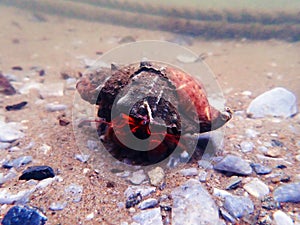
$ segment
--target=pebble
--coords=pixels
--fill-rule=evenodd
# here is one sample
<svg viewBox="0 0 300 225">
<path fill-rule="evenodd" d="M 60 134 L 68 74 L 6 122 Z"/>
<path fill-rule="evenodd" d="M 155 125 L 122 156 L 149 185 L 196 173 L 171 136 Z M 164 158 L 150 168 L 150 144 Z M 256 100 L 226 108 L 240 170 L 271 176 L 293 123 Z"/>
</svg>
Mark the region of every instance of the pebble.
<svg viewBox="0 0 300 225">
<path fill-rule="evenodd" d="M 71 200 L 75 203 L 80 202 L 82 197 L 83 189 L 84 188 L 80 185 L 72 183 L 73 184 L 71 184 L 67 187 L 65 189 L 65 193 L 67 196 L 67 197 L 71 198 Z"/>
<path fill-rule="evenodd" d="M 3 94 L 8 95 L 12 95 L 16 94 L 16 91 L 12 85 L 11 85 L 9 80 L 0 72 L 0 93 Z"/>
<path fill-rule="evenodd" d="M 273 89 L 262 94 L 257 97 L 252 101 L 247 109 L 247 113 L 250 117 L 255 118 L 260 118 L 268 116 L 282 117 L 286 118 L 296 114 L 298 110 L 297 109 L 297 105 L 296 96 L 291 92 L 281 87 L 277 87 Z"/>
<path fill-rule="evenodd" d="M 151 209 L 145 210 L 133 216 L 133 220 L 136 222 L 141 224 L 142 225 L 163 225 L 162 218 L 160 210 L 160 208 L 153 208 L 155 209 Z"/>
<path fill-rule="evenodd" d="M 36 208 L 31 207 L 24 205 L 26 206 L 13 206 L 7 213 L 4 217 L 2 221 L 2 225 L 43 225 L 47 222 L 47 217 L 43 214 Z"/>
<path fill-rule="evenodd" d="M 140 170 L 133 172 L 131 176 L 131 177 L 128 178 L 128 179 L 132 184 L 139 185 L 147 178 L 143 170 Z"/>
<path fill-rule="evenodd" d="M 183 169 L 178 172 L 183 176 L 194 176 L 198 175 L 198 171 L 197 168 L 186 168 L 188 169 Z"/>
<path fill-rule="evenodd" d="M 64 84 L 61 82 L 58 82 L 54 83 L 45 84 L 39 89 L 39 93 L 42 98 L 44 99 L 48 97 L 62 97 L 64 94 Z"/>
<path fill-rule="evenodd" d="M 258 149 L 260 151 L 263 153 L 266 153 L 268 150 L 268 148 L 264 146 L 259 146 Z"/>
<path fill-rule="evenodd" d="M 256 131 L 252 129 L 246 129 L 246 133 L 245 131 L 246 136 L 250 138 L 255 138 L 258 134 L 259 136 L 259 132 Z"/>
<path fill-rule="evenodd" d="M 28 167 L 22 174 L 19 178 L 21 180 L 28 180 L 32 179 L 37 180 L 42 180 L 48 178 L 56 176 L 52 168 L 48 166 L 34 166 L 32 167 Z"/>
<path fill-rule="evenodd" d="M 212 225 L 219 224 L 219 216 L 218 209 L 214 201 L 209 194 L 206 189 L 202 186 L 200 182 L 194 179 L 190 179 L 179 187 L 175 188 L 172 192 L 173 205 L 172 212 L 172 225 L 193 224 L 201 224 Z"/>
<path fill-rule="evenodd" d="M 2 166 L 5 168 L 11 168 L 13 167 L 17 169 L 24 165 L 26 165 L 30 163 L 31 161 L 32 163 L 32 156 L 22 156 L 20 157 L 10 161 L 5 162 Z"/>
<path fill-rule="evenodd" d="M 242 95 L 247 96 L 251 96 L 252 94 L 252 92 L 250 91 L 244 91 L 243 90 Z"/>
<path fill-rule="evenodd" d="M 0 142 L 0 150 L 4 150 L 9 148 L 11 144 L 9 143 L 4 142 Z M 1 129 L 1 128 L 0 127 L 0 129 Z"/>
<path fill-rule="evenodd" d="M 4 108 L 8 111 L 14 111 L 23 109 L 27 104 L 29 102 L 23 101 L 21 102 L 16 104 L 10 105 L 8 105 Z"/>
<path fill-rule="evenodd" d="M 52 147 L 44 143 L 38 148 L 39 150 L 40 151 L 44 153 L 42 154 L 48 154 L 48 153 L 52 148 Z"/>
<path fill-rule="evenodd" d="M 0 185 L 5 183 L 15 178 L 16 176 L 17 178 L 17 171 L 13 168 L 11 168 L 7 174 L 3 176 L 4 175 L 0 176 Z"/>
<path fill-rule="evenodd" d="M 225 197 L 224 207 L 230 214 L 236 218 L 240 218 L 250 214 L 254 212 L 254 206 L 252 202 L 248 197 L 240 196 L 234 196 L 233 195 Z"/>
<path fill-rule="evenodd" d="M 277 211 L 273 213 L 273 215 L 274 221 L 276 225 L 294 225 L 293 221 L 287 214 L 280 210 L 277 210 Z"/>
<path fill-rule="evenodd" d="M 275 158 L 279 157 L 281 154 L 281 149 L 277 147 L 273 147 L 275 148 L 268 149 L 267 152 L 264 153 L 264 155 Z"/>
<path fill-rule="evenodd" d="M 28 189 L 22 190 L 15 194 L 10 192 L 11 191 L 7 188 L 4 188 L 0 190 L 0 204 L 24 204 L 28 202 L 29 200 L 30 195 L 35 191 L 35 188 L 31 189 Z"/>
<path fill-rule="evenodd" d="M 226 155 L 221 161 L 214 165 L 214 169 L 226 172 L 243 175 L 249 175 L 252 173 L 252 169 L 248 162 L 237 156 L 231 155 Z"/>
<path fill-rule="evenodd" d="M 233 176 L 229 178 L 228 183 L 226 186 L 226 190 L 229 190 L 234 189 L 238 187 L 242 180 L 240 177 L 236 176 Z"/>
<path fill-rule="evenodd" d="M 20 125 L 16 123 L 7 123 L 0 121 L 0 142 L 8 142 L 10 143 L 22 138 L 25 136 L 24 133 L 19 130 L 21 125 Z"/>
<path fill-rule="evenodd" d="M 203 171 L 200 171 L 199 174 L 199 181 L 202 182 L 206 182 L 207 176 L 207 172 Z"/>
<path fill-rule="evenodd" d="M 274 139 L 271 140 L 271 144 L 273 147 L 277 147 L 275 146 L 280 147 L 284 147 L 284 145 L 281 141 Z"/>
<path fill-rule="evenodd" d="M 131 195 L 126 199 L 126 205 L 125 203 L 126 208 L 130 208 L 133 207 L 141 202 L 142 198 L 142 197 L 140 193 L 135 193 Z"/>
<path fill-rule="evenodd" d="M 86 219 L 87 220 L 91 220 L 95 217 L 95 213 L 93 212 L 89 214 L 85 217 Z"/>
<path fill-rule="evenodd" d="M 272 168 L 268 167 L 258 163 L 251 163 L 250 166 L 252 167 L 256 174 L 261 175 L 263 175 L 268 174 L 272 172 Z"/>
<path fill-rule="evenodd" d="M 199 167 L 205 169 L 213 169 L 213 166 L 210 161 L 204 160 L 200 160 L 197 162 Z"/>
<path fill-rule="evenodd" d="M 222 217 L 227 221 L 233 224 L 235 224 L 236 220 L 236 219 L 227 212 L 224 208 L 220 208 L 220 210 L 219 210 Z"/>
<path fill-rule="evenodd" d="M 199 57 L 195 55 L 189 54 L 191 55 L 184 54 L 180 54 L 182 55 L 177 55 L 176 58 L 179 62 L 186 63 L 193 63 L 197 61 L 198 59 L 199 61 Z"/>
<path fill-rule="evenodd" d="M 273 195 L 275 200 L 279 202 L 293 202 L 295 203 L 300 202 L 300 182 L 296 182 L 298 183 L 292 183 L 280 186 L 276 189 L 275 190 Z"/>
<path fill-rule="evenodd" d="M 25 84 L 20 88 L 19 88 L 18 92 L 19 90 L 20 93 L 26 95 L 24 94 L 29 94 L 32 89 L 34 89 L 38 90 L 42 89 L 42 84 L 40 83 L 34 82 L 30 82 Z"/>
<path fill-rule="evenodd" d="M 39 181 L 40 182 L 36 185 L 36 189 L 41 189 L 46 187 L 51 184 L 55 181 L 58 181 L 63 178 L 59 177 L 56 176 L 56 177 L 51 178 L 47 178 L 43 180 Z"/>
<path fill-rule="evenodd" d="M 245 153 L 248 152 L 252 151 L 254 147 L 254 144 L 252 142 L 242 141 L 240 144 L 241 151 Z"/>
<path fill-rule="evenodd" d="M 264 199 L 262 198 L 269 194 L 269 189 L 267 185 L 257 178 L 254 178 L 253 180 L 243 186 L 244 189 L 250 194 L 255 197 L 259 199 Z"/>
<path fill-rule="evenodd" d="M 165 175 L 164 170 L 160 167 L 155 167 L 155 168 L 149 171 L 148 172 L 148 176 L 150 180 L 150 184 L 157 187 L 162 185 L 164 183 Z"/>
<path fill-rule="evenodd" d="M 86 163 L 88 160 L 90 156 L 89 154 L 76 154 L 75 157 L 75 159 L 79 160 L 81 162 Z"/>
<path fill-rule="evenodd" d="M 213 191 L 213 195 L 219 197 L 223 198 L 223 199 L 228 196 L 231 196 L 232 194 L 230 192 L 216 188 L 214 188 Z"/>
<path fill-rule="evenodd" d="M 295 158 L 299 163 L 300 161 L 300 154 L 298 155 L 296 155 Z"/>
<path fill-rule="evenodd" d="M 127 199 L 130 195 L 140 193 L 143 198 L 148 196 L 154 192 L 155 192 L 156 188 L 155 187 L 145 186 L 130 186 L 125 190 L 124 194 Z"/>
<path fill-rule="evenodd" d="M 145 200 L 140 203 L 139 202 L 138 208 L 142 209 L 142 210 L 150 208 L 154 208 L 158 203 L 157 199 L 153 198 L 148 198 L 150 199 Z"/>
<path fill-rule="evenodd" d="M 92 151 L 97 149 L 98 148 L 98 144 L 97 143 L 99 142 L 92 140 L 88 140 L 87 142 L 87 146 L 89 150 L 93 150 Z"/>
<path fill-rule="evenodd" d="M 63 104 L 51 103 L 47 104 L 46 104 L 45 108 L 48 112 L 63 111 L 67 109 L 68 108 L 67 105 Z"/>
<path fill-rule="evenodd" d="M 58 211 L 62 210 L 67 206 L 67 202 L 54 202 L 50 204 L 49 209 L 53 211 Z"/>
</svg>

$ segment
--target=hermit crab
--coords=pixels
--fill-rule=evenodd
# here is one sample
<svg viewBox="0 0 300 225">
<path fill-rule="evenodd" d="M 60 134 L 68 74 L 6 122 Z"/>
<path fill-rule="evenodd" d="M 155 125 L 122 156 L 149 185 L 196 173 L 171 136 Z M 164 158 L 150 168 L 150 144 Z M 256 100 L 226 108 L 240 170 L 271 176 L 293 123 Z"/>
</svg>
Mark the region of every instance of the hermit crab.
<svg viewBox="0 0 300 225">
<path fill-rule="evenodd" d="M 122 158 L 131 157 L 138 163 L 145 162 L 156 163 L 168 157 L 176 148 L 180 148 L 183 152 L 187 148 L 184 137 L 188 134 L 198 134 L 208 132 L 216 129 L 222 126 L 232 117 L 232 111 L 228 108 L 221 112 L 210 105 L 206 93 L 202 84 L 196 80 L 190 75 L 179 69 L 172 66 L 160 63 L 146 62 L 139 63 L 122 66 L 111 65 L 111 68 L 101 68 L 88 73 L 79 80 L 76 87 L 81 97 L 85 100 L 97 106 L 97 113 L 95 121 L 97 125 L 97 131 L 99 136 L 106 147 L 114 156 L 121 160 Z"/>
</svg>

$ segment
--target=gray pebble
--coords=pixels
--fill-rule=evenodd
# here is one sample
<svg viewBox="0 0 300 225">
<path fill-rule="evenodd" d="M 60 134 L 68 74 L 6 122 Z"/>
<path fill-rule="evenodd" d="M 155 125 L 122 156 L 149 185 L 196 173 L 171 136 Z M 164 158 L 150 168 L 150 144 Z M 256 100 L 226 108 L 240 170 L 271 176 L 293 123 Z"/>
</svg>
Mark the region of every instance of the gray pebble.
<svg viewBox="0 0 300 225">
<path fill-rule="evenodd" d="M 4 150 L 9 148 L 11 144 L 10 143 L 0 142 L 0 150 Z"/>
<path fill-rule="evenodd" d="M 7 174 L 3 176 L 4 175 L 0 176 L 0 185 L 5 183 L 15 178 L 16 176 L 17 178 L 17 171 L 13 168 L 11 168 Z"/>
<path fill-rule="evenodd" d="M 98 144 L 97 143 L 99 142 L 92 140 L 88 140 L 87 142 L 87 146 L 89 150 L 93 150 L 92 151 L 97 149 L 98 148 Z"/>
<path fill-rule="evenodd" d="M 142 183 L 147 178 L 143 170 L 139 170 L 134 172 L 133 172 L 131 176 L 131 177 L 128 178 L 129 181 L 133 184 L 138 185 Z"/>
<path fill-rule="evenodd" d="M 240 144 L 241 151 L 245 153 L 248 152 L 252 151 L 254 147 L 254 144 L 251 142 L 246 141 L 242 141 Z"/>
<path fill-rule="evenodd" d="M 142 209 L 142 210 L 155 207 L 158 203 L 157 199 L 153 198 L 148 198 L 150 199 L 145 200 L 140 203 L 139 202 L 138 208 Z"/>
<path fill-rule="evenodd" d="M 20 128 L 18 127 L 22 125 L 20 125 L 15 123 L 7 123 L 0 121 L 0 142 L 8 142 L 10 143 L 15 141 L 24 137 L 24 133 L 19 130 Z"/>
<path fill-rule="evenodd" d="M 90 156 L 91 155 L 85 154 L 76 154 L 75 157 L 75 159 L 79 160 L 79 161 L 84 163 L 87 162 Z"/>
<path fill-rule="evenodd" d="M 213 169 L 213 166 L 210 161 L 204 160 L 200 160 L 197 162 L 199 167 L 205 169 Z"/>
<path fill-rule="evenodd" d="M 54 202 L 50 204 L 49 209 L 53 211 L 58 211 L 62 210 L 67 206 L 67 202 Z"/>
<path fill-rule="evenodd" d="M 260 133 L 252 129 L 246 129 L 246 133 L 245 131 L 247 137 L 252 138 L 254 138 Z"/>
<path fill-rule="evenodd" d="M 162 218 L 160 210 L 160 208 L 153 208 L 155 209 L 151 209 L 145 210 L 133 216 L 133 220 L 136 222 L 140 223 L 142 225 L 163 225 Z"/>
<path fill-rule="evenodd" d="M 224 208 L 220 208 L 220 210 L 219 210 L 222 217 L 227 221 L 233 224 L 236 222 L 236 219 L 227 212 Z"/>
<path fill-rule="evenodd" d="M 178 172 L 183 176 L 194 176 L 198 175 L 198 170 L 195 168 L 186 168 L 188 169 L 183 169 Z"/>
<path fill-rule="evenodd" d="M 32 156 L 22 156 L 20 157 L 10 161 L 5 162 L 3 165 L 4 168 L 11 168 L 13 167 L 17 169 L 24 165 L 26 165 L 30 163 L 31 161 L 32 163 Z"/>
<path fill-rule="evenodd" d="M 45 108 L 48 112 L 63 111 L 67 109 L 68 108 L 67 105 L 62 104 L 50 103 L 46 105 Z"/>
<path fill-rule="evenodd" d="M 219 224 L 219 216 L 218 209 L 214 201 L 209 194 L 206 189 L 202 186 L 200 182 L 194 179 L 190 179 L 179 187 L 175 188 L 172 192 L 173 205 L 172 210 L 172 225 L 193 224 L 201 224 L 212 225 Z"/>
<path fill-rule="evenodd" d="M 256 174 L 261 175 L 263 175 L 268 174 L 272 172 L 272 168 L 268 167 L 258 163 L 251 163 L 250 166 L 252 167 Z"/>
<path fill-rule="evenodd" d="M 155 187 L 145 186 L 130 186 L 125 190 L 124 194 L 126 198 L 127 198 L 132 195 L 139 193 L 140 193 L 143 198 L 146 197 L 154 192 L 155 192 L 156 188 Z"/>
<path fill-rule="evenodd" d="M 254 206 L 252 202 L 248 197 L 240 196 L 235 196 L 231 195 L 233 196 L 226 196 L 225 198 L 224 207 L 230 214 L 236 218 L 240 218 L 244 216 L 248 215 L 254 212 Z"/>
<path fill-rule="evenodd" d="M 274 199 L 279 202 L 296 202 L 294 203 L 300 202 L 300 182 L 296 182 L 298 183 L 293 183 L 279 186 L 274 192 Z"/>
<path fill-rule="evenodd" d="M 214 169 L 217 170 L 243 175 L 249 175 L 252 173 L 252 169 L 248 162 L 237 156 L 231 155 L 227 155 L 219 162 L 215 165 L 214 164 Z"/>
<path fill-rule="evenodd" d="M 200 171 L 199 174 L 199 181 L 202 182 L 206 182 L 207 176 L 207 172 L 203 171 Z"/>
<path fill-rule="evenodd" d="M 82 195 L 83 191 L 83 187 L 81 185 L 73 184 L 74 183 L 70 184 L 67 188 L 66 186 L 65 191 L 66 196 L 72 199 L 72 201 L 76 203 L 76 202 L 80 202 L 81 200 Z"/>
<path fill-rule="evenodd" d="M 276 225 L 294 225 L 293 221 L 287 214 L 280 210 L 277 210 L 277 211 L 273 213 L 273 215 L 274 221 Z"/>
<path fill-rule="evenodd" d="M 28 202 L 31 195 L 35 190 L 35 188 L 22 190 L 17 193 L 11 193 L 9 189 L 7 188 L 2 188 L 4 189 L 0 189 L 0 204 L 24 204 Z"/>
<path fill-rule="evenodd" d="M 285 117 L 286 118 L 291 116 L 297 113 L 298 109 L 297 108 L 297 104 L 296 97 L 294 94 L 287 90 L 281 87 L 277 87 L 273 89 L 262 94 L 257 97 L 252 101 L 247 109 L 247 114 L 252 117 L 255 118 L 259 118 L 267 116 Z"/>
</svg>

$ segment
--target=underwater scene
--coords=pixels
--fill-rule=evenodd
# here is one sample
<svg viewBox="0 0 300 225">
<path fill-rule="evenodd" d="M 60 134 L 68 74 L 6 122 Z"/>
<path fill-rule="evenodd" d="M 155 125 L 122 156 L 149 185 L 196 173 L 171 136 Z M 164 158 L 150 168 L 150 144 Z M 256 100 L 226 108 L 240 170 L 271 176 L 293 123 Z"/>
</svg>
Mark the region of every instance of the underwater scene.
<svg viewBox="0 0 300 225">
<path fill-rule="evenodd" d="M 294 0 L 210 1 L 190 0 L 186 1 L 130 0 L 0 0 L 0 221 L 2 225 L 57 225 L 61 224 L 156 225 L 238 224 L 281 225 L 300 225 L 300 2 Z"/>
</svg>

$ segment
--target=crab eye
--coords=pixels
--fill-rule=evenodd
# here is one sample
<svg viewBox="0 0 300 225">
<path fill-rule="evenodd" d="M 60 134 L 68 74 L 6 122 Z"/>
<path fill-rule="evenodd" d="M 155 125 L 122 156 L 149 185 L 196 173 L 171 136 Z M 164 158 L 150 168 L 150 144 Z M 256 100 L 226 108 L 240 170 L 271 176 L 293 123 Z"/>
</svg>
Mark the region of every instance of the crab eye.
<svg viewBox="0 0 300 225">
<path fill-rule="evenodd" d="M 147 123 L 147 120 L 143 120 L 142 122 L 141 120 L 141 125 L 147 125 L 148 121 Z"/>
</svg>

